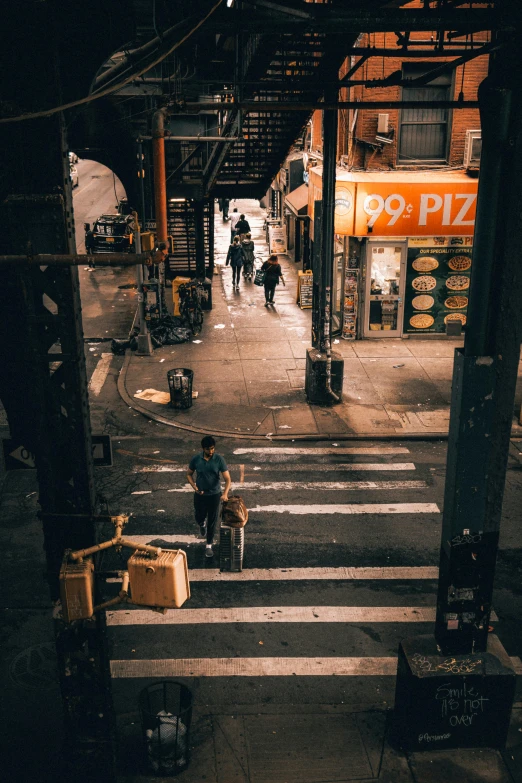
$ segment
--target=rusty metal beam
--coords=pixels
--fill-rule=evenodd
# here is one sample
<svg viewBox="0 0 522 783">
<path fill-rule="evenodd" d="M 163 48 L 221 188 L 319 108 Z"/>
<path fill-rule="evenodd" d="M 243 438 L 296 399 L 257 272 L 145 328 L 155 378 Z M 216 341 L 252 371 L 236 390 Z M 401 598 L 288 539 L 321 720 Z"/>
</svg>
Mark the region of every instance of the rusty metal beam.
<svg viewBox="0 0 522 783">
<path fill-rule="evenodd" d="M 265 101 L 215 102 L 187 103 L 176 112 L 189 114 L 204 109 L 212 108 L 229 110 L 242 109 L 247 112 L 263 114 L 269 112 L 290 112 L 294 111 L 311 112 L 316 110 L 341 109 L 389 109 L 412 108 L 444 108 L 453 109 L 478 108 L 478 101 L 340 101 L 336 102 L 304 101 L 300 102 L 267 100 Z M 339 83 L 340 88 L 348 85 Z"/>
</svg>

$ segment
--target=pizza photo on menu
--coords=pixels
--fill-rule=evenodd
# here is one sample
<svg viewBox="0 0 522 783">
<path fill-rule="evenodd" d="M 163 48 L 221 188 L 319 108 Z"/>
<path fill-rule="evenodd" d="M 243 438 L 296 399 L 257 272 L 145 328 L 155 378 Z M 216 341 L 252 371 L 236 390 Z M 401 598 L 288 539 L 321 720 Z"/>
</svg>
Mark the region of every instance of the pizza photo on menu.
<svg viewBox="0 0 522 783">
<path fill-rule="evenodd" d="M 430 328 L 434 323 L 434 319 L 431 315 L 427 314 L 418 314 L 411 317 L 409 322 L 411 326 L 415 328 L 422 329 Z"/>
<path fill-rule="evenodd" d="M 428 291 L 432 290 L 436 287 L 437 283 L 436 279 L 433 276 L 427 275 L 415 278 L 412 282 L 412 287 L 417 291 Z"/>
<path fill-rule="evenodd" d="M 453 313 L 445 316 L 444 321 L 445 325 L 449 322 L 459 321 L 464 325 L 465 325 L 467 320 L 466 316 L 462 313 Z"/>
<path fill-rule="evenodd" d="M 412 268 L 418 272 L 429 272 L 437 269 L 439 265 L 439 261 L 435 258 L 431 256 L 420 256 L 414 260 L 412 264 Z"/>
<path fill-rule="evenodd" d="M 450 258 L 448 264 L 449 268 L 454 271 L 465 271 L 470 269 L 471 265 L 471 257 L 466 255 L 457 255 Z"/>
<path fill-rule="evenodd" d="M 446 283 L 447 288 L 451 290 L 465 290 L 469 288 L 470 282 L 470 278 L 466 276 L 462 275 L 453 275 L 447 278 Z"/>
<path fill-rule="evenodd" d="M 423 294 L 424 295 L 415 296 L 412 300 L 412 305 L 414 309 L 419 310 L 427 310 L 434 306 L 435 300 L 431 295 Z"/>
<path fill-rule="evenodd" d="M 444 306 L 449 309 L 461 309 L 467 307 L 468 303 L 468 297 L 455 295 L 447 298 L 444 303 Z"/>
</svg>

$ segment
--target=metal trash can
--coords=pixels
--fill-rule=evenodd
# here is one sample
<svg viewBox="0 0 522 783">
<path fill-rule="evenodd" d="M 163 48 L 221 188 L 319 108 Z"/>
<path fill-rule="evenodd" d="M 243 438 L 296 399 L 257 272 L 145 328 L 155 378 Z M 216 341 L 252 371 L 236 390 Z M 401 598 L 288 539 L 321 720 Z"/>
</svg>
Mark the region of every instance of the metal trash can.
<svg viewBox="0 0 522 783">
<path fill-rule="evenodd" d="M 223 525 L 220 528 L 219 554 L 220 564 L 220 571 L 231 572 L 241 572 L 243 567 L 244 541 L 244 527 L 240 528 Z"/>
<path fill-rule="evenodd" d="M 186 368 L 175 368 L 167 372 L 167 376 L 170 393 L 170 406 L 177 409 L 186 409 L 192 407 L 192 395 L 193 371 Z"/>
<path fill-rule="evenodd" d="M 189 763 L 189 740 L 192 711 L 192 694 L 186 686 L 174 681 L 162 681 L 147 687 L 140 692 L 139 701 L 142 729 L 148 766 L 155 774 L 174 776 L 184 771 Z"/>
</svg>

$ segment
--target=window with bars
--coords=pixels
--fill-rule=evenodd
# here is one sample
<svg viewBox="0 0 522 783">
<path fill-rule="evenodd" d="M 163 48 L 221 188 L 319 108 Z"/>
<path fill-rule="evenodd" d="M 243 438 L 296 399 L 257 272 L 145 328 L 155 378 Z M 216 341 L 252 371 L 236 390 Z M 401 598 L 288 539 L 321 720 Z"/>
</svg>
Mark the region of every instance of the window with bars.
<svg viewBox="0 0 522 783">
<path fill-rule="evenodd" d="M 400 110 L 400 121 L 398 155 L 398 162 L 402 164 L 415 163 L 442 163 L 447 161 L 450 118 L 450 110 L 435 108 L 410 108 Z M 452 83 L 452 74 L 445 74 L 437 77 L 428 84 L 402 88 L 402 101 L 436 101 L 449 100 Z M 404 63 L 402 69 L 404 78 L 414 79 L 427 73 L 436 66 L 420 63 Z"/>
</svg>

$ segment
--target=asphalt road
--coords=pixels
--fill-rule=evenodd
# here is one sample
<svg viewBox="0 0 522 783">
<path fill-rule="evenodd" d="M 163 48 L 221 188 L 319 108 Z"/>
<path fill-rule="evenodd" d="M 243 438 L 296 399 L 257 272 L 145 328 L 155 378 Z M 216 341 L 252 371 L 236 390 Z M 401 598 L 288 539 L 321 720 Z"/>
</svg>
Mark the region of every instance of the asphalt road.
<svg viewBox="0 0 522 783">
<path fill-rule="evenodd" d="M 115 268 L 98 267 L 92 272 L 86 267 L 79 267 L 79 273 L 84 335 L 88 339 L 98 339 L 126 338 L 131 327 L 136 307 L 135 277 L 134 267 Z M 92 225 L 101 214 L 116 213 L 118 200 L 126 195 L 120 181 L 110 169 L 96 162 L 88 160 L 79 160 L 76 165 L 79 177 L 79 186 L 73 190 L 73 202 L 77 252 L 85 253 L 83 224 L 87 222 Z"/>
</svg>

